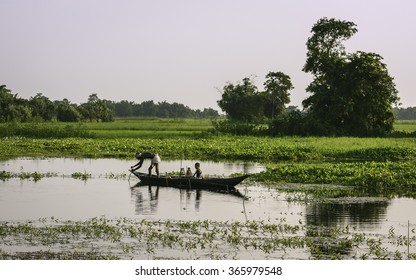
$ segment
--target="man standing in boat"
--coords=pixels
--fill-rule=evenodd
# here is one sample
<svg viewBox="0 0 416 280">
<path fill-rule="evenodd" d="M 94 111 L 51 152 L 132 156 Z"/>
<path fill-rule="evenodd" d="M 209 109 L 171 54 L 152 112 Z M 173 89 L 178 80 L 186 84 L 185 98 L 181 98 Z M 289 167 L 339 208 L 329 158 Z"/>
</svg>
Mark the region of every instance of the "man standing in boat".
<svg viewBox="0 0 416 280">
<path fill-rule="evenodd" d="M 152 172 L 153 166 L 155 166 L 157 176 L 159 176 L 159 168 L 160 158 L 158 154 L 150 152 L 146 152 L 142 153 L 136 153 L 135 157 L 140 161 L 136 164 L 137 165 L 131 166 L 131 170 L 133 171 L 137 170 L 141 168 L 143 163 L 145 159 L 151 159 L 151 163 L 149 169 L 148 167 L 149 175 L 150 176 Z"/>
</svg>

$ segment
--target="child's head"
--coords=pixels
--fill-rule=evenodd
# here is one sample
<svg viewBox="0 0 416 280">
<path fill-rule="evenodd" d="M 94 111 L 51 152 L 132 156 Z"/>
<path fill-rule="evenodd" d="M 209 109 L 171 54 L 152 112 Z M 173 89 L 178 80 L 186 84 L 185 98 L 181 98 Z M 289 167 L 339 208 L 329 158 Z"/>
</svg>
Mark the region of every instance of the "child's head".
<svg viewBox="0 0 416 280">
<path fill-rule="evenodd" d="M 200 168 L 200 163 L 198 162 L 195 163 L 195 168 Z"/>
</svg>

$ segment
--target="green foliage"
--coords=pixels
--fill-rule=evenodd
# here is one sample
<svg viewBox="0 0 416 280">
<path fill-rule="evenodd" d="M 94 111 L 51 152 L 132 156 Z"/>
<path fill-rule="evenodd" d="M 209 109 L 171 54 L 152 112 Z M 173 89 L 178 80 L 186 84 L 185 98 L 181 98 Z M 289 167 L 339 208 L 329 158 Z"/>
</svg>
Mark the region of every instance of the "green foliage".
<svg viewBox="0 0 416 280">
<path fill-rule="evenodd" d="M 142 117 L 181 118 L 214 118 L 219 117 L 218 111 L 209 108 L 193 110 L 183 104 L 162 102 L 156 104 L 152 101 L 145 101 L 139 104 L 125 100 L 118 102 L 100 99 L 96 93 L 90 95 L 87 102 L 80 105 L 72 104 L 66 99 L 59 101 L 51 101 L 41 93 L 38 93 L 33 97 L 28 100 L 16 97 L 18 95 L 13 95 L 3 84 L 0 88 L 0 122 L 4 122 L 15 121 L 19 122 L 40 121 L 49 121 L 74 122 L 85 121 L 110 122 L 114 120 L 114 116 L 129 117 L 135 116 Z"/>
<path fill-rule="evenodd" d="M 214 132 L 237 135 L 266 135 L 267 129 L 268 119 L 273 119 L 277 116 L 282 115 L 285 111 L 285 104 L 290 102 L 289 92 L 293 87 L 289 76 L 281 72 L 269 72 L 266 76 L 266 80 L 264 83 L 265 90 L 261 93 L 254 84 L 252 80 L 248 78 L 244 78 L 242 83 L 236 84 L 228 83 L 223 89 L 222 99 L 217 102 L 220 108 L 227 113 L 228 120 L 217 121 L 213 121 Z"/>
<path fill-rule="evenodd" d="M 270 125 L 268 133 L 272 136 L 311 136 L 315 135 L 326 136 L 331 136 L 336 135 L 336 131 L 326 122 L 322 122 L 317 120 L 309 115 L 296 110 L 283 114 L 282 114 L 273 120 Z"/>
<path fill-rule="evenodd" d="M 306 44 L 308 50 L 306 63 L 303 69 L 305 72 L 309 72 L 317 76 L 329 74 L 332 67 L 346 55 L 344 44 L 342 42 L 352 37 L 357 31 L 355 23 L 346 21 L 342 21 L 334 19 L 330 19 L 323 17 L 311 28 L 312 36 L 308 40 Z"/>
<path fill-rule="evenodd" d="M 264 84 L 265 92 L 264 92 L 266 100 L 271 103 L 265 103 L 266 116 L 272 119 L 276 116 L 278 116 L 285 112 L 285 105 L 290 102 L 290 91 L 294 88 L 292 84 L 289 76 L 281 72 L 269 72 L 266 76 L 266 80 Z"/>
<path fill-rule="evenodd" d="M 17 95 L 12 95 L 10 90 L 7 89 L 5 85 L 0 85 L 0 122 L 15 121 L 30 121 L 32 117 L 30 108 L 27 100 L 22 99 L 17 97 Z"/>
<path fill-rule="evenodd" d="M 226 112 L 228 117 L 233 120 L 246 121 L 252 121 L 257 119 L 263 117 L 264 111 L 263 107 L 264 105 L 264 101 L 262 97 L 259 93 L 257 88 L 254 84 L 251 79 L 247 78 L 243 78 L 243 82 L 235 85 L 230 83 L 224 86 L 223 90 L 222 99 L 218 101 L 218 104 L 221 109 Z"/>
<path fill-rule="evenodd" d="M 99 99 L 97 94 L 91 94 L 88 99 L 88 102 L 81 105 L 79 109 L 81 114 L 85 120 L 86 119 L 92 121 L 94 120 L 98 122 L 104 122 L 113 121 L 113 113 L 106 105 L 105 101 L 100 99 Z"/>
<path fill-rule="evenodd" d="M 217 111 L 211 108 L 206 108 L 202 110 L 194 110 L 185 105 L 174 102 L 175 103 L 169 103 L 165 101 L 156 103 L 152 101 L 145 101 L 141 103 L 137 103 L 125 100 L 118 102 L 110 101 L 106 101 L 107 106 L 113 111 L 116 117 L 145 117 L 168 118 L 216 118 L 220 116 Z"/>
<path fill-rule="evenodd" d="M 317 163 L 303 163 L 281 164 L 269 168 L 265 171 L 258 174 L 254 174 L 254 179 L 267 182 L 286 182 L 316 184 L 332 184 L 348 186 L 357 186 L 362 188 L 360 191 L 370 196 L 385 196 L 389 197 L 400 196 L 405 196 L 416 197 L 416 173 L 414 169 L 414 162 L 382 162 L 364 161 L 362 162 Z"/>
<path fill-rule="evenodd" d="M 54 119 L 56 115 L 55 109 L 56 110 L 54 103 L 51 101 L 41 93 L 37 93 L 34 97 L 30 98 L 29 103 L 32 113 L 32 117 L 34 118 L 38 118 L 45 121 L 50 121 Z"/>
<path fill-rule="evenodd" d="M 377 138 L 317 138 L 313 137 L 303 138 L 296 137 L 274 138 L 220 136 L 222 137 L 196 138 L 176 138 L 156 139 L 142 138 L 88 139 L 71 138 L 61 139 L 0 139 L 0 155 L 12 157 L 21 156 L 47 156 L 60 157 L 64 156 L 81 157 L 94 157 L 133 158 L 136 151 L 150 150 L 156 151 L 165 159 L 179 159 L 190 158 L 204 160 L 244 160 L 266 162 L 324 160 L 335 160 L 342 161 L 349 160 L 384 161 L 411 160 L 416 158 L 416 149 L 415 140 L 411 138 L 393 138 L 389 139 Z"/>
<path fill-rule="evenodd" d="M 256 135 L 258 136 L 266 134 L 266 129 L 263 123 L 258 121 L 257 122 L 251 121 L 253 122 L 247 122 L 235 120 L 212 120 L 213 129 L 213 133 L 229 134 L 234 135 Z"/>
<path fill-rule="evenodd" d="M 60 102 L 56 102 L 57 104 L 57 110 L 56 108 L 57 114 L 57 120 L 63 122 L 79 122 L 82 118 L 82 117 L 80 113 L 77 109 L 76 105 L 71 104 L 67 99 L 64 99 L 64 100 Z"/>
<path fill-rule="evenodd" d="M 308 50 L 306 63 L 303 70 L 314 75 L 314 79 L 306 90 L 313 94 L 302 102 L 311 118 L 328 125 L 340 135 L 371 136 L 387 134 L 393 130 L 394 117 L 392 104 L 396 104 L 399 100 L 393 79 L 389 74 L 381 56 L 373 53 L 358 52 L 350 54 L 346 53 L 342 42 L 354 35 L 357 31 L 354 23 L 332 19 L 322 18 L 312 28 L 313 35 L 307 41 Z"/>
</svg>

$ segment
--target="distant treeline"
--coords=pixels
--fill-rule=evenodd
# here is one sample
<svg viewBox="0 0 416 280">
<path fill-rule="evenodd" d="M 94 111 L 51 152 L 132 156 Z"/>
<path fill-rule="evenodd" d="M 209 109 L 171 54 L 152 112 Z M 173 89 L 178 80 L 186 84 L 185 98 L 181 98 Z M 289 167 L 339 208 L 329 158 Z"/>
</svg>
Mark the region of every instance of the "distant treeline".
<svg viewBox="0 0 416 280">
<path fill-rule="evenodd" d="M 40 121 L 57 121 L 68 122 L 91 121 L 102 121 L 104 122 L 113 121 L 115 117 L 148 117 L 171 118 L 214 118 L 219 116 L 218 112 L 214 109 L 194 110 L 182 104 L 162 102 L 156 103 L 152 101 L 147 101 L 137 104 L 133 102 L 125 101 L 116 102 L 98 98 L 98 94 L 91 94 L 86 102 L 79 105 L 72 103 L 66 99 L 59 101 L 52 101 L 41 93 L 36 94 L 35 96 L 28 99 L 20 98 L 17 94 L 13 94 L 5 85 L 0 85 L 0 122 L 6 122 L 15 121 L 19 122 Z"/>
<path fill-rule="evenodd" d="M 409 107 L 407 108 L 396 108 L 394 109 L 397 119 L 402 120 L 416 120 L 416 107 Z"/>
<path fill-rule="evenodd" d="M 106 101 L 107 107 L 113 111 L 115 116 L 120 117 L 147 117 L 170 118 L 214 118 L 219 117 L 219 113 L 215 110 L 211 108 L 200 110 L 198 109 L 194 110 L 182 104 L 176 103 L 169 103 L 165 101 L 156 103 L 153 101 L 145 101 L 141 103 L 137 103 L 125 100 L 118 102 L 110 101 Z"/>
</svg>

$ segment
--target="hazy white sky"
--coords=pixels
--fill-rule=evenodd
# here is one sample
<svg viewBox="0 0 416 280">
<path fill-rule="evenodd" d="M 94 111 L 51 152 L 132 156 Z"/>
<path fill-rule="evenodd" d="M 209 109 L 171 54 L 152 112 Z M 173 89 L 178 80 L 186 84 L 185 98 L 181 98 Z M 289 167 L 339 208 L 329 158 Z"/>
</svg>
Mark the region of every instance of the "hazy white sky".
<svg viewBox="0 0 416 280">
<path fill-rule="evenodd" d="M 290 1 L 264 0 L 92 0 L 0 0 L 0 83 L 26 99 L 40 92 L 54 101 L 66 98 L 75 103 L 86 102 L 89 95 L 96 92 L 101 99 L 134 101 L 138 103 L 148 100 L 182 103 L 194 109 L 211 107 L 218 110 L 217 102 L 221 97 L 219 90 L 228 82 L 236 83 L 245 77 L 254 76 L 256 84 L 262 90 L 265 75 L 270 71 L 281 71 L 289 75 L 295 88 L 291 93 L 291 105 L 301 106 L 301 101 L 307 97 L 305 90 L 312 77 L 301 70 L 306 60 L 306 42 L 312 27 L 320 18 L 325 17 L 351 21 L 357 24 L 358 33 L 345 44 L 348 52 L 363 51 L 375 52 L 381 55 L 395 81 L 403 107 L 416 106 L 415 90 L 416 44 L 416 0 L 344 0 L 294 0 Z"/>
</svg>

